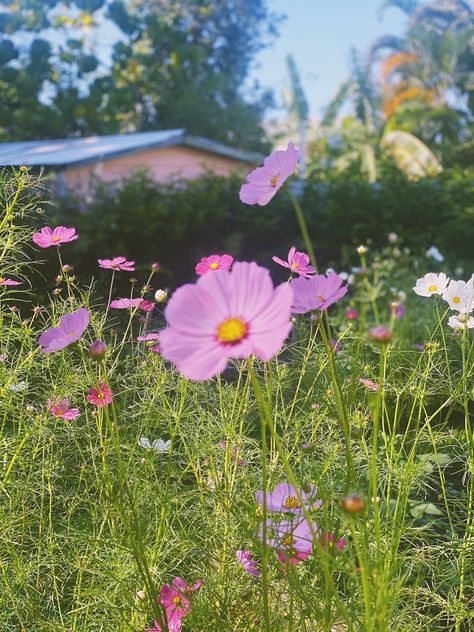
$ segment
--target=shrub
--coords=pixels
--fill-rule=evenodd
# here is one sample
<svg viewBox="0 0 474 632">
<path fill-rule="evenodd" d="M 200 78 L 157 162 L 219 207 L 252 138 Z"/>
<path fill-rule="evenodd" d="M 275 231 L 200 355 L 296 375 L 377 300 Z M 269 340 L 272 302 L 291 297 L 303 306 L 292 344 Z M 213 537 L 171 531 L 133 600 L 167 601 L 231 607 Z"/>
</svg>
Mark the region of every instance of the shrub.
<svg viewBox="0 0 474 632">
<path fill-rule="evenodd" d="M 73 196 L 55 201 L 54 212 L 56 222 L 75 226 L 82 237 L 74 248 L 78 265 L 87 272 L 95 271 L 95 259 L 104 256 L 126 255 L 141 261 L 162 260 L 174 284 L 189 280 L 189 274 L 198 259 L 213 252 L 228 252 L 241 259 L 253 259 L 268 266 L 273 254 L 283 254 L 292 245 L 303 246 L 289 197 L 282 191 L 267 207 L 251 207 L 240 203 L 237 194 L 242 180 L 236 177 L 226 178 L 210 174 L 186 183 L 163 184 L 154 182 L 146 172 L 141 171 L 134 174 L 117 188 L 99 184 L 92 202 L 82 212 L 78 212 L 79 202 Z M 388 232 L 396 232 L 405 246 L 418 254 L 435 244 L 447 255 L 472 264 L 472 245 L 474 238 L 474 182 L 468 178 L 445 176 L 408 182 L 403 176 L 393 173 L 375 186 L 359 180 L 331 179 L 321 182 L 309 182 L 304 191 L 302 203 L 321 266 L 348 264 L 354 259 L 354 247 L 368 239 L 377 247 L 386 245 Z"/>
</svg>

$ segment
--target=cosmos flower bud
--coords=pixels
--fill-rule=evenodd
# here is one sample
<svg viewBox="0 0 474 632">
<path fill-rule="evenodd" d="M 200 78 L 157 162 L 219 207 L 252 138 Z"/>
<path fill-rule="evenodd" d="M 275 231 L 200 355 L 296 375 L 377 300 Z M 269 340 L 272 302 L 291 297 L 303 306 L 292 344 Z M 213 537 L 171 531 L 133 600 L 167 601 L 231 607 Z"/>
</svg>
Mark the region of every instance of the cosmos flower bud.
<svg viewBox="0 0 474 632">
<path fill-rule="evenodd" d="M 341 504 L 342 509 L 348 513 L 352 514 L 356 514 L 361 512 L 365 508 L 365 503 L 364 499 L 360 496 L 353 494 L 347 496 L 342 499 Z"/>
<path fill-rule="evenodd" d="M 73 268 L 72 266 L 68 264 L 64 264 L 61 269 L 64 273 L 65 273 L 69 272 L 73 270 Z"/>
<path fill-rule="evenodd" d="M 368 248 L 366 246 L 362 245 L 361 245 L 357 248 L 356 252 L 360 255 L 362 255 L 368 252 Z"/>
<path fill-rule="evenodd" d="M 388 327 L 383 325 L 379 325 L 371 329 L 370 334 L 373 341 L 379 343 L 383 344 L 388 343 L 391 339 L 392 335 L 391 331 Z"/>
<path fill-rule="evenodd" d="M 94 360 L 100 361 L 104 359 L 106 352 L 106 344 L 102 341 L 100 339 L 96 339 L 91 345 L 89 349 L 89 353 Z"/>
<path fill-rule="evenodd" d="M 160 265 L 158 262 L 154 262 L 151 266 L 152 272 L 153 272 L 155 273 L 159 271 L 161 266 Z"/>
<path fill-rule="evenodd" d="M 155 294 L 155 300 L 159 303 L 163 302 L 167 300 L 167 293 L 166 291 L 162 289 L 158 289 Z"/>
<path fill-rule="evenodd" d="M 347 319 L 348 320 L 352 321 L 357 319 L 358 315 L 358 314 L 357 310 L 351 308 L 346 310 L 345 315 Z"/>
</svg>

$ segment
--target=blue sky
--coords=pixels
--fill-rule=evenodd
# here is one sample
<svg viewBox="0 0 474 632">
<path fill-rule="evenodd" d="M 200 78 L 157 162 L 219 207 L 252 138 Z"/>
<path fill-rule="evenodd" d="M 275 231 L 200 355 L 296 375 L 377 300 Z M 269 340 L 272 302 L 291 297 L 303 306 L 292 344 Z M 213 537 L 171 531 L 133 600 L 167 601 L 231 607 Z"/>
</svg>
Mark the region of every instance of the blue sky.
<svg viewBox="0 0 474 632">
<path fill-rule="evenodd" d="M 258 79 L 263 86 L 271 87 L 279 99 L 283 88 L 287 84 L 286 55 L 292 53 L 299 69 L 310 106 L 310 116 L 318 118 L 336 91 L 338 86 L 348 76 L 350 48 L 355 47 L 361 52 L 366 52 L 371 43 L 378 37 L 385 34 L 403 34 L 406 22 L 406 18 L 402 12 L 394 8 L 387 9 L 381 20 L 378 12 L 384 0 L 269 0 L 269 5 L 278 13 L 287 15 L 287 19 L 280 24 L 280 35 L 270 47 L 260 53 L 257 59 L 258 66 L 253 70 L 252 77 Z"/>
</svg>

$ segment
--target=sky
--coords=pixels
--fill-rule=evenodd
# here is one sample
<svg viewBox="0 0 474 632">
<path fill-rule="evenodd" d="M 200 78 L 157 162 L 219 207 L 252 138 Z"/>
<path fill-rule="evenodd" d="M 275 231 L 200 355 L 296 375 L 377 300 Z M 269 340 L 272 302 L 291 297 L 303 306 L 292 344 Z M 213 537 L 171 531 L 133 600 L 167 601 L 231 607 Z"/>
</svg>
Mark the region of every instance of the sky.
<svg viewBox="0 0 474 632">
<path fill-rule="evenodd" d="M 379 10 L 384 0 L 269 0 L 269 4 L 275 12 L 288 16 L 280 25 L 280 35 L 269 48 L 261 51 L 256 60 L 256 65 L 252 73 L 252 78 L 257 79 L 263 86 L 272 88 L 280 102 L 282 90 L 288 85 L 286 66 L 286 57 L 289 52 L 294 56 L 310 106 L 310 117 L 319 118 L 342 82 L 347 78 L 349 71 L 350 49 L 355 46 L 362 54 L 366 52 L 374 40 L 383 34 L 399 35 L 403 33 L 407 17 L 397 8 L 388 8 L 381 19 Z"/>
</svg>

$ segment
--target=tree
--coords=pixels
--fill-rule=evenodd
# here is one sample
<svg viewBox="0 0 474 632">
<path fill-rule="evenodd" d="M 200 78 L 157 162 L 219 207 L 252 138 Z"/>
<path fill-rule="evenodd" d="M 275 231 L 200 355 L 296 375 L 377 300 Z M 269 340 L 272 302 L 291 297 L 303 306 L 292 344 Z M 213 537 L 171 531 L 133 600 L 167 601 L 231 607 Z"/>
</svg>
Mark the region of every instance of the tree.
<svg viewBox="0 0 474 632">
<path fill-rule="evenodd" d="M 111 5 L 109 14 L 124 34 L 129 36 L 128 41 L 115 45 L 111 76 L 97 82 L 94 89 L 108 94 L 104 109 L 115 120 L 119 119 L 123 127 L 133 130 L 180 127 L 185 127 L 189 132 L 206 136 L 229 143 L 261 150 L 262 131 L 260 124 L 263 111 L 269 103 L 270 97 L 256 86 L 246 86 L 249 71 L 255 55 L 276 32 L 276 18 L 268 11 L 265 0 L 182 0 L 177 2 L 137 0 L 133 5 L 126 5 L 117 0 Z"/>
<path fill-rule="evenodd" d="M 117 0 L 69 0 L 65 5 L 57 0 L 19 0 L 20 12 L 16 11 L 13 0 L 1 0 L 7 8 L 7 19 L 0 26 L 3 38 L 0 44 L 0 79 L 6 107 L 0 118 L 4 138 L 54 137 L 71 134 L 106 133 L 184 127 L 190 132 L 248 148 L 263 149 L 263 133 L 260 123 L 263 111 L 270 102 L 270 95 L 255 85 L 248 85 L 248 75 L 256 53 L 275 35 L 278 19 L 267 7 L 267 0 L 138 0 L 130 4 Z M 113 51 L 111 68 L 104 67 L 94 52 L 92 33 L 99 34 L 98 28 L 106 20 L 121 31 Z M 17 45 L 16 41 L 26 33 L 39 33 L 44 43 L 41 56 L 37 55 L 30 45 Z"/>
<path fill-rule="evenodd" d="M 17 140 L 66 135 L 71 132 L 81 131 L 82 124 L 81 110 L 84 98 L 80 91 L 93 80 L 100 61 L 89 46 L 88 35 L 94 24 L 94 17 L 103 7 L 105 0 L 71 0 L 66 4 L 53 0 L 1 0 L 2 10 L 0 14 L 0 136 L 3 140 Z"/>
</svg>

